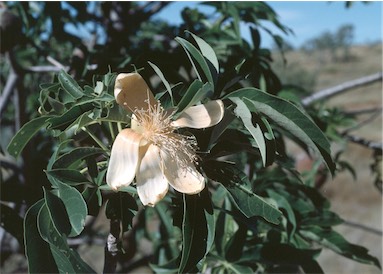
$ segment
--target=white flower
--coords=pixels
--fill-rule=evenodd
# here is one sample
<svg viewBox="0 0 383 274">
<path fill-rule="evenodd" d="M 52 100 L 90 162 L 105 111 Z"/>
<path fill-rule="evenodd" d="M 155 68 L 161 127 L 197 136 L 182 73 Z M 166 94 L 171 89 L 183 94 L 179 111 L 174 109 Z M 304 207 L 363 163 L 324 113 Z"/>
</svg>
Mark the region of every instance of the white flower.
<svg viewBox="0 0 383 274">
<path fill-rule="evenodd" d="M 130 73 L 126 74 L 119 74 L 116 80 L 114 93 L 116 100 L 119 105 L 132 112 L 131 128 L 123 129 L 117 136 L 112 148 L 106 179 L 108 185 L 115 190 L 121 187 L 130 185 L 136 178 L 137 190 L 140 199 L 144 205 L 154 206 L 158 202 L 166 195 L 170 184 L 177 191 L 188 194 L 197 194 L 205 188 L 205 179 L 195 168 L 197 143 L 194 137 L 187 136 L 177 133 L 177 129 L 182 127 L 199 128 L 205 128 L 215 125 L 221 121 L 224 113 L 224 107 L 221 100 L 209 101 L 208 103 L 190 107 L 184 110 L 177 119 L 173 120 L 173 112 L 163 109 L 158 101 L 154 97 L 143 78 L 137 73 Z"/>
</svg>

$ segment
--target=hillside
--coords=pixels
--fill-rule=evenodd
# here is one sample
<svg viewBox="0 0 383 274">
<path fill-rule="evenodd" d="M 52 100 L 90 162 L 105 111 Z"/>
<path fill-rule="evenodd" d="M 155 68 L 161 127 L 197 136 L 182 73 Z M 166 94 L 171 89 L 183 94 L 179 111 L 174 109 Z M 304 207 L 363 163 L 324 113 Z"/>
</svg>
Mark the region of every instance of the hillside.
<svg viewBox="0 0 383 274">
<path fill-rule="evenodd" d="M 324 52 L 309 54 L 299 51 L 286 52 L 287 66 L 284 67 L 279 54 L 274 55 L 275 61 L 274 68 L 286 83 L 304 85 L 309 91 L 317 91 L 340 84 L 344 82 L 372 74 L 382 70 L 382 44 L 370 46 L 355 46 L 350 49 L 350 60 L 346 62 L 339 61 L 335 62 L 331 61 L 329 54 Z M 371 157 L 372 151 L 356 144 L 349 144 L 343 158 L 350 162 L 357 172 L 358 176 L 355 181 L 348 172 L 342 173 L 332 181 L 328 181 L 323 187 L 323 193 L 332 203 L 332 210 L 339 214 L 342 218 L 350 222 L 364 225 L 382 232 L 382 194 L 374 187 L 374 176 L 371 175 L 370 166 L 373 162 Z M 382 107 L 382 82 L 373 84 L 337 95 L 325 103 L 330 106 L 337 106 L 349 111 Z M 319 257 L 320 264 L 326 273 L 381 273 L 377 268 L 357 263 L 337 255 L 330 251 L 324 250 Z M 382 235 L 372 233 L 362 229 L 348 225 L 339 225 L 336 230 L 351 242 L 367 247 L 372 255 L 382 258 Z M 382 115 L 380 111 L 371 122 L 351 132 L 353 134 L 373 141 L 382 142 Z M 364 121 L 373 115 L 371 113 L 358 116 L 358 121 Z M 300 153 L 296 147 L 291 148 L 291 153 Z"/>
</svg>

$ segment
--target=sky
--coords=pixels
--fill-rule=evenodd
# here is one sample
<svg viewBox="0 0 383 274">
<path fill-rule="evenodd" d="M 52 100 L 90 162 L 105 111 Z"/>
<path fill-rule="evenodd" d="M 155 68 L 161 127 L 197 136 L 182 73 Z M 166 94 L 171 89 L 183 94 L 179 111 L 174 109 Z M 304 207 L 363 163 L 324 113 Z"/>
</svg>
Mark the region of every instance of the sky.
<svg viewBox="0 0 383 274">
<path fill-rule="evenodd" d="M 382 2 L 370 2 L 366 3 L 358 2 L 354 2 L 350 8 L 345 8 L 345 2 L 313 1 L 290 2 L 288 1 L 266 1 L 274 10 L 279 16 L 280 22 L 293 30 L 294 34 L 287 36 L 277 29 L 268 24 L 264 25 L 268 27 L 276 34 L 280 35 L 294 47 L 300 47 L 306 41 L 328 31 L 334 33 L 341 25 L 350 24 L 354 26 L 354 43 L 359 44 L 374 43 L 372 42 L 382 41 Z M 177 25 L 182 21 L 180 13 L 184 7 L 198 8 L 202 12 L 208 15 L 214 13 L 214 8 L 205 6 L 195 1 L 176 1 L 162 10 L 156 17 Z M 261 33 L 263 47 L 270 47 L 274 44 L 271 37 L 265 33 Z M 242 34 L 245 39 L 249 39 L 248 27 L 242 24 L 241 29 Z"/>
</svg>

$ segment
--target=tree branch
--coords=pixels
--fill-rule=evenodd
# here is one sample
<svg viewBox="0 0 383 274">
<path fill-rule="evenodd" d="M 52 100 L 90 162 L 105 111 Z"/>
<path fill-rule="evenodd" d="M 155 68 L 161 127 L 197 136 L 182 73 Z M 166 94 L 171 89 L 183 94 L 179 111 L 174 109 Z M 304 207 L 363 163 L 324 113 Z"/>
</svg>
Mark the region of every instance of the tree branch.
<svg viewBox="0 0 383 274">
<path fill-rule="evenodd" d="M 383 108 L 381 107 L 372 107 L 374 108 L 370 108 L 355 110 L 345 111 L 344 113 L 348 115 L 361 115 L 365 114 L 378 112 L 382 112 Z"/>
<path fill-rule="evenodd" d="M 360 137 L 351 135 L 344 135 L 348 140 L 355 143 L 366 147 L 371 149 L 379 151 L 383 151 L 383 145 L 382 143 L 370 141 Z"/>
<path fill-rule="evenodd" d="M 358 228 L 377 235 L 383 236 L 383 232 L 380 230 L 366 226 L 366 225 L 361 224 L 349 221 L 344 221 L 343 225 L 346 225 Z"/>
<path fill-rule="evenodd" d="M 9 99 L 12 93 L 12 91 L 14 91 L 16 85 L 20 78 L 19 75 L 14 72 L 12 68 L 6 82 L 3 92 L 0 98 L 0 118 L 1 116 L 2 118 L 2 114 L 5 109 Z"/>
<path fill-rule="evenodd" d="M 304 98 L 303 98 L 301 102 L 303 106 L 307 106 L 319 100 L 331 97 L 343 92 L 362 86 L 366 85 L 382 80 L 383 75 L 382 71 L 374 74 L 357 79 L 349 81 L 333 87 L 329 88 L 316 92 L 313 94 Z"/>
<path fill-rule="evenodd" d="M 341 134 L 346 135 L 350 132 L 353 131 L 354 131 L 370 123 L 376 119 L 378 117 L 382 115 L 381 111 L 376 111 L 376 112 L 371 115 L 371 116 L 364 120 L 358 123 L 354 126 L 347 129 Z"/>
</svg>

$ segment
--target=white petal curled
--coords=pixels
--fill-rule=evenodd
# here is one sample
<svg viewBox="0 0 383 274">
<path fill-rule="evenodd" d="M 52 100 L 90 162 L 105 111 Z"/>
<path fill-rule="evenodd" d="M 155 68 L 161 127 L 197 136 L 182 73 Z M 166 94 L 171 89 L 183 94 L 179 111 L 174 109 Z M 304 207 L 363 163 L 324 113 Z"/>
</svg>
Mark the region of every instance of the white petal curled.
<svg viewBox="0 0 383 274">
<path fill-rule="evenodd" d="M 216 125 L 218 123 L 222 120 L 224 113 L 224 106 L 222 100 L 213 100 L 215 101 L 210 101 L 205 104 L 194 106 L 188 108 L 180 115 L 176 121 L 172 122 L 172 126 L 180 128 L 180 127 L 199 128 L 205 128 Z"/>
<path fill-rule="evenodd" d="M 139 170 L 136 177 L 137 188 L 137 192 L 141 201 L 144 205 L 153 206 L 163 198 L 166 194 L 168 190 L 169 186 L 168 182 L 162 172 L 161 167 L 160 151 L 158 147 L 154 145 L 150 145 L 145 155 L 142 160 Z"/>
<path fill-rule="evenodd" d="M 116 190 L 120 187 L 129 185 L 133 180 L 135 176 L 141 156 L 140 155 L 139 146 L 142 139 L 141 133 L 139 134 L 130 129 L 123 129 L 117 136 L 112 146 L 111 155 L 107 172 L 106 177 L 107 184 L 113 189 Z"/>
<path fill-rule="evenodd" d="M 181 158 L 182 157 L 186 158 L 187 161 L 181 161 L 173 159 L 170 155 L 162 151 L 161 150 L 161 155 L 164 165 L 163 172 L 167 179 L 170 185 L 176 190 L 182 193 L 189 194 L 194 194 L 198 193 L 204 189 L 205 185 L 205 180 L 203 176 L 197 170 L 193 162 L 187 155 L 180 151 L 177 157 Z M 189 165 L 183 166 L 186 162 L 190 163 Z"/>
<path fill-rule="evenodd" d="M 148 109 L 148 99 L 151 105 L 158 104 L 145 81 L 140 74 L 136 73 L 121 73 L 116 77 L 114 92 L 115 98 L 118 104 L 127 110 L 132 111 L 136 109 Z"/>
</svg>

